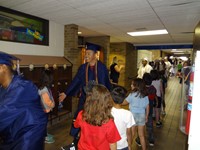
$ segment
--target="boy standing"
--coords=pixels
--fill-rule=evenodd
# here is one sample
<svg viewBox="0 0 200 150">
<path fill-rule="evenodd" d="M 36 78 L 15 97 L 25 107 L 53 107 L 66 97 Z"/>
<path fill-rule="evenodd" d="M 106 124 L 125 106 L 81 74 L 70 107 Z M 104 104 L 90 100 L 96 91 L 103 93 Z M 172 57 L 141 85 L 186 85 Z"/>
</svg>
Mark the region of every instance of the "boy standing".
<svg viewBox="0 0 200 150">
<path fill-rule="evenodd" d="M 127 91 L 126 90 L 125 88 L 118 86 L 112 90 L 111 94 L 114 101 L 114 104 L 111 112 L 114 118 L 114 121 L 117 127 L 119 134 L 120 132 L 121 140 L 117 142 L 117 149 L 120 150 L 131 150 L 132 140 L 132 136 L 131 131 L 132 127 L 135 123 L 132 113 L 129 111 L 121 108 L 121 104 L 122 104 L 126 96 Z"/>
</svg>

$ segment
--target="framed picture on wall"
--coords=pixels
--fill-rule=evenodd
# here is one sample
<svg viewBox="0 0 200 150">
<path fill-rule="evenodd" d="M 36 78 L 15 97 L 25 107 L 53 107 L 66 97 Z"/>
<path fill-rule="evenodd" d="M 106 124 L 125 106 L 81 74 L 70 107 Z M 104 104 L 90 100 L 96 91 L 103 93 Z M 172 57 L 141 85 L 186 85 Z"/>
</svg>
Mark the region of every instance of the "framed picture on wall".
<svg viewBox="0 0 200 150">
<path fill-rule="evenodd" d="M 31 44 L 45 45 L 49 45 L 49 21 L 38 17 L 27 14 L 17 11 L 7 8 L 0 6 L 0 40 L 14 42 L 26 43 Z"/>
</svg>

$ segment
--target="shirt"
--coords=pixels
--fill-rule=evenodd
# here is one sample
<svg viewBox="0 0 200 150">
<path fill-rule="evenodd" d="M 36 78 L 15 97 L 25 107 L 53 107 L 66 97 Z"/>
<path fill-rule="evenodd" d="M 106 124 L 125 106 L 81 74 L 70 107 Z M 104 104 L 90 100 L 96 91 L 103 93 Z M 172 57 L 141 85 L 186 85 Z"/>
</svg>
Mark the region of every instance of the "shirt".
<svg viewBox="0 0 200 150">
<path fill-rule="evenodd" d="M 129 104 L 129 108 L 132 113 L 134 113 L 145 114 L 145 110 L 147 106 L 149 103 L 149 101 L 148 96 L 143 97 L 143 98 L 138 95 L 137 97 L 138 92 L 137 94 L 136 92 L 134 93 L 130 93 L 126 99 Z"/>
<path fill-rule="evenodd" d="M 121 139 L 121 138 L 115 124 L 113 119 L 111 119 L 106 123 L 101 126 L 96 126 L 89 124 L 85 121 L 82 119 L 82 115 L 83 111 L 80 111 L 75 122 L 74 123 L 74 127 L 77 128 L 81 128 L 80 139 L 78 145 L 78 149 L 81 150 L 110 150 L 110 145 L 111 143 L 115 143 Z"/>
<path fill-rule="evenodd" d="M 161 97 L 161 85 L 162 87 L 161 83 L 162 85 L 161 79 L 157 80 L 153 80 L 152 83 L 152 84 L 156 89 L 156 95 L 159 97 Z"/>
<path fill-rule="evenodd" d="M 114 118 L 114 121 L 117 127 L 119 133 L 121 137 L 121 140 L 117 142 L 117 149 L 122 149 L 128 147 L 127 136 L 127 128 L 131 128 L 135 123 L 135 121 L 131 112 L 127 110 L 123 109 L 117 109 L 113 107 L 111 112 Z"/>
<path fill-rule="evenodd" d="M 142 64 L 140 67 L 138 71 L 138 78 L 142 78 L 145 72 L 146 73 L 151 73 L 149 72 L 153 69 L 152 68 L 149 64 L 146 64 L 145 68 Z"/>
<path fill-rule="evenodd" d="M 177 66 L 178 70 L 181 70 L 182 68 L 182 64 L 180 62 Z"/>
<path fill-rule="evenodd" d="M 110 73 L 111 71 L 110 75 L 110 79 L 114 80 L 115 83 L 116 79 L 117 81 L 120 75 L 120 73 L 115 70 L 115 66 L 118 64 L 115 63 L 111 65 L 110 68 Z"/>
<path fill-rule="evenodd" d="M 171 63 L 168 61 L 165 62 L 166 66 L 166 69 L 169 69 L 171 67 Z"/>
<path fill-rule="evenodd" d="M 148 86 L 146 86 L 149 100 L 154 101 L 155 99 L 156 94 L 156 90 L 154 86 L 152 85 Z"/>
</svg>

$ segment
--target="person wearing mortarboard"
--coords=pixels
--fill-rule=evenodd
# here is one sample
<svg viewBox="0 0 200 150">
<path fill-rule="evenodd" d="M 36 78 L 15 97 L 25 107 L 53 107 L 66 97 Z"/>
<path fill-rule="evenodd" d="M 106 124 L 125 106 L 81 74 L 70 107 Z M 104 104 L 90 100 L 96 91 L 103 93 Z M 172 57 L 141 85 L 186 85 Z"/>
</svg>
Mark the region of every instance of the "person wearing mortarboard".
<svg viewBox="0 0 200 150">
<path fill-rule="evenodd" d="M 83 89 L 88 83 L 88 82 L 92 80 L 96 81 L 96 83 L 101 84 L 105 86 L 110 90 L 111 86 L 110 82 L 109 77 L 108 71 L 106 67 L 102 62 L 98 61 L 98 57 L 97 55 L 100 50 L 101 47 L 98 45 L 90 43 L 86 43 L 86 55 L 85 57 L 86 63 L 81 65 L 76 75 L 67 89 L 65 93 L 61 93 L 59 99 L 61 101 L 62 101 L 68 96 L 76 96 L 81 88 L 81 94 L 78 106 L 78 108 L 74 116 L 74 118 L 75 120 L 78 114 L 83 108 L 85 101 L 86 95 Z M 79 129 L 77 129 L 72 126 L 70 133 L 75 138 L 74 142 L 76 145 L 77 139 L 76 141 L 79 131 Z"/>
<path fill-rule="evenodd" d="M 151 73 L 149 72 L 153 69 L 152 68 L 148 63 L 148 59 L 147 58 L 143 58 L 142 61 L 142 63 L 138 70 L 138 74 L 137 78 L 141 78 L 142 80 L 144 73 Z"/>
<path fill-rule="evenodd" d="M 46 135 L 47 117 L 43 110 L 40 102 L 40 98 L 38 94 L 38 90 L 34 84 L 30 81 L 24 80 L 20 75 L 14 75 L 13 66 L 13 60 L 20 60 L 13 56 L 6 53 L 0 52 L 0 138 L 3 142 L 0 142 L 0 150 L 44 150 L 44 139 Z"/>
</svg>

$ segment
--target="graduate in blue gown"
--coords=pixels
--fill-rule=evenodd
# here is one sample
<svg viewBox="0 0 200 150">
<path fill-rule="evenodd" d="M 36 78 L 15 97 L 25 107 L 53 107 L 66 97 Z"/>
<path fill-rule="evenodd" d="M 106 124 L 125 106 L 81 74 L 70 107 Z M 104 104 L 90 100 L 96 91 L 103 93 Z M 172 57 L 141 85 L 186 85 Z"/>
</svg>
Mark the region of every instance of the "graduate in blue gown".
<svg viewBox="0 0 200 150">
<path fill-rule="evenodd" d="M 109 78 L 108 71 L 106 67 L 102 62 L 98 61 L 97 57 L 97 53 L 100 49 L 100 46 L 95 44 L 90 43 L 86 43 L 86 55 L 85 57 L 86 63 L 81 65 L 78 70 L 78 71 L 70 85 L 67 89 L 65 93 L 61 93 L 59 99 L 61 101 L 63 101 L 66 97 L 67 96 L 76 96 L 81 90 L 81 94 L 78 106 L 78 108 L 74 116 L 74 118 L 75 120 L 78 114 L 83 108 L 85 102 L 86 96 L 86 95 L 83 89 L 87 84 L 89 81 L 93 80 L 100 84 L 105 85 L 110 91 L 111 86 Z M 75 128 L 72 126 L 70 133 L 72 136 L 76 137 L 79 131 L 79 130 Z"/>
<path fill-rule="evenodd" d="M 47 116 L 43 110 L 40 102 L 40 98 L 38 94 L 38 90 L 32 82 L 25 80 L 20 76 L 14 75 L 12 67 L 13 65 L 13 60 L 16 60 L 17 58 L 11 55 L 1 52 L 0 53 L 0 140 L 1 138 L 0 146 L 0 150 L 44 150 L 44 140 L 46 133 L 47 120 Z"/>
</svg>

